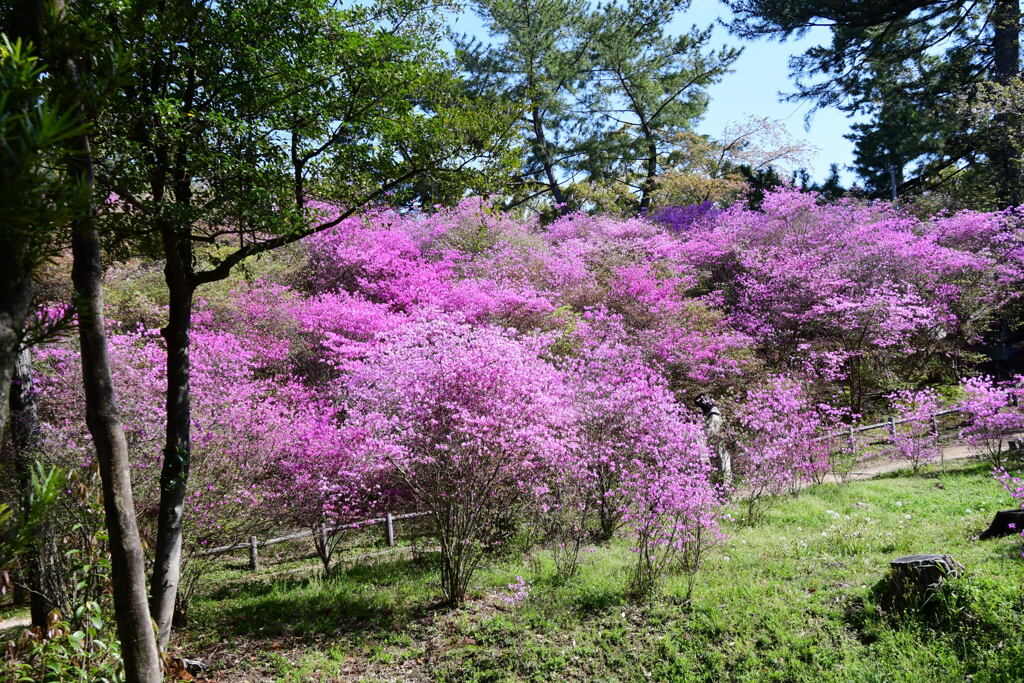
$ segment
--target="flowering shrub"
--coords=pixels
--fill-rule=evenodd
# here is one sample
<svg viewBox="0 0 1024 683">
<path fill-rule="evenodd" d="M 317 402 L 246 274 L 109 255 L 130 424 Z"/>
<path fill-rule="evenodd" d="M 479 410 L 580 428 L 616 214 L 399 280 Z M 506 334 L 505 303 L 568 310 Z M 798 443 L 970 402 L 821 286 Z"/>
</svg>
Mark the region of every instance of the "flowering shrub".
<svg viewBox="0 0 1024 683">
<path fill-rule="evenodd" d="M 525 601 L 529 597 L 532 587 L 530 583 L 524 580 L 522 576 L 517 576 L 515 582 L 507 585 L 508 592 L 500 595 L 499 598 L 508 605 L 515 605 Z"/>
<path fill-rule="evenodd" d="M 1011 435 L 1024 430 L 1024 415 L 1020 400 L 1022 393 L 1020 376 L 1012 385 L 1000 385 L 988 376 L 971 377 L 963 381 L 964 397 L 960 403 L 961 410 L 967 415 L 969 424 L 962 429 L 968 443 L 989 459 L 995 467 L 1000 467 L 1003 461 L 1004 450 Z"/>
<path fill-rule="evenodd" d="M 716 208 L 711 200 L 700 203 L 683 206 L 672 206 L 660 208 L 651 214 L 651 220 L 663 224 L 670 230 L 677 233 L 683 232 L 699 221 L 713 219 L 721 214 L 721 210 Z"/>
<path fill-rule="evenodd" d="M 918 391 L 900 390 L 889 397 L 898 419 L 904 421 L 897 426 L 893 436 L 894 448 L 894 456 L 911 462 L 913 471 L 917 472 L 925 462 L 932 460 L 939 456 L 938 434 L 934 427 L 933 416 L 940 408 L 938 394 L 932 388 Z"/>
<path fill-rule="evenodd" d="M 441 583 L 446 599 L 455 605 L 461 602 L 486 544 L 501 540 L 492 535 L 535 502 L 545 480 L 565 455 L 575 420 L 569 394 L 558 372 L 538 358 L 529 345 L 498 329 L 485 326 L 473 327 L 440 317 L 405 326 L 377 343 L 365 358 L 351 364 L 344 382 L 352 403 L 354 421 L 373 435 L 369 445 L 392 466 L 394 474 L 421 506 L 432 514 L 441 548 Z"/>
<path fill-rule="evenodd" d="M 748 523 L 754 522 L 783 492 L 795 492 L 801 485 L 828 471 L 830 447 L 827 440 L 821 439 L 831 427 L 828 407 L 815 404 L 801 383 L 789 377 L 775 375 L 762 386 L 748 392 L 738 407 L 731 427 L 737 447 L 734 465 L 741 481 Z"/>
<path fill-rule="evenodd" d="M 709 453 L 698 426 L 689 422 L 676 434 L 672 448 L 658 450 L 634 464 L 624 476 L 620 487 L 624 520 L 634 533 L 637 558 L 631 583 L 631 593 L 640 599 L 651 595 L 661 577 L 668 571 L 680 569 L 689 575 L 687 598 L 692 590 L 694 577 L 708 548 L 715 543 L 724 539 L 718 527 L 721 496 L 710 484 Z"/>
<path fill-rule="evenodd" d="M 625 528 L 636 541 L 635 593 L 646 594 L 673 568 L 695 570 L 708 545 L 718 541 L 719 494 L 708 481 L 709 454 L 697 418 L 683 407 L 701 392 L 724 398 L 723 415 L 751 521 L 775 497 L 829 472 L 829 444 L 817 438 L 834 428 L 838 403 L 857 414 L 869 395 L 929 368 L 941 369 L 983 330 L 987 320 L 1020 287 L 1022 241 L 1004 214 L 961 214 L 923 222 L 883 204 L 824 204 L 812 196 L 787 190 L 767 194 L 762 211 L 698 205 L 627 220 L 571 214 L 543 226 L 501 213 L 477 198 L 428 215 L 377 209 L 311 237 L 303 247 L 308 265 L 287 286 L 264 279 L 213 294 L 197 307 L 193 335 L 193 449 L 185 549 L 232 542 L 275 525 L 323 530 L 401 506 L 428 508 L 438 526 L 445 597 L 460 602 L 482 553 L 503 543 L 528 520 L 543 533 L 562 578 L 572 578 L 584 544 Z M 111 353 L 131 449 L 139 512 L 145 533 L 154 520 L 164 426 L 164 345 L 156 330 L 165 310 L 135 289 L 112 298 L 126 327 L 112 326 Z M 74 349 L 56 343 L 40 353 L 45 446 L 52 459 L 83 465 L 89 458 Z M 979 444 L 1000 441 L 1020 426 L 1019 413 L 977 381 L 968 387 L 969 438 Z M 897 445 L 916 463 L 927 460 L 935 444 L 913 437 L 922 420 L 915 418 L 897 436 Z M 328 569 L 335 538 L 329 531 L 315 536 L 321 560 Z M 928 395 L 902 396 L 908 415 L 918 415 Z M 160 279 L 153 268 L 117 270 L 126 278 Z"/>
<path fill-rule="evenodd" d="M 186 565 L 196 551 L 213 546 L 230 544 L 281 525 L 307 525 L 312 517 L 322 516 L 333 500 L 330 486 L 337 488 L 346 458 L 334 419 L 338 409 L 295 377 L 282 371 L 288 364 L 291 346 L 289 337 L 275 334 L 270 326 L 249 328 L 249 336 L 227 330 L 228 325 L 210 309 L 201 309 L 196 316 L 192 362 L 192 473 L 187 500 L 184 581 L 178 612 L 183 615 L 199 576 Z M 130 451 L 136 505 L 143 535 L 155 533 L 164 427 L 165 355 L 163 341 L 156 330 L 115 331 L 109 336 L 111 359 Z M 86 425 L 76 419 L 81 399 L 78 354 L 70 348 L 54 347 L 39 350 L 44 449 L 52 459 L 75 466 L 88 465 L 92 457 Z M 330 466 L 330 480 L 311 476 L 312 469 Z M 346 476 L 346 488 L 354 486 Z"/>
<path fill-rule="evenodd" d="M 193 378 L 193 466 L 197 475 L 188 496 L 191 548 L 233 540 L 253 529 L 266 528 L 268 522 L 248 512 L 269 505 L 275 494 L 262 484 L 277 455 L 294 444 L 287 402 L 283 400 L 291 388 L 287 378 L 261 377 L 266 362 L 275 362 L 285 351 L 280 348 L 254 348 L 235 334 L 207 330 L 201 325 L 194 331 Z M 110 334 L 110 352 L 132 461 L 136 503 L 143 526 L 155 521 L 164 427 L 165 357 L 163 343 L 156 330 L 138 330 Z M 45 447 L 53 456 L 73 464 L 88 464 L 92 455 L 86 426 L 75 419 L 81 391 L 77 353 L 67 348 L 42 349 L 38 355 L 44 370 L 40 385 L 47 398 L 43 405 Z"/>
<path fill-rule="evenodd" d="M 999 214 L 959 214 L 924 223 L 885 204 L 866 204 L 849 201 L 825 204 L 812 194 L 784 190 L 766 195 L 762 211 L 735 205 L 713 221 L 699 222 L 683 234 L 683 260 L 697 270 L 702 288 L 710 290 L 722 301 L 732 327 L 758 341 L 758 353 L 774 370 L 805 373 L 837 393 L 844 392 L 851 412 L 860 414 L 867 396 L 879 387 L 879 380 L 926 361 L 948 359 L 984 332 L 992 314 L 1012 295 L 1007 283 L 1021 281 L 1021 256 L 1019 243 L 1010 244 L 1010 258 L 978 235 L 996 237 L 1012 230 Z"/>
</svg>

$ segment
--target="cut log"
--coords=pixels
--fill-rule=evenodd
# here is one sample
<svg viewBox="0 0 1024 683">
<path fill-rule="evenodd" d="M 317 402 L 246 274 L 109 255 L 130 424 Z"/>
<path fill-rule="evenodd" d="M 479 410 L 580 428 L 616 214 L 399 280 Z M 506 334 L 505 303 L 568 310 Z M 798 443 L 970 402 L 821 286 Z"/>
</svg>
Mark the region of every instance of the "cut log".
<svg viewBox="0 0 1024 683">
<path fill-rule="evenodd" d="M 979 535 L 979 540 L 984 540 L 1012 535 L 1020 534 L 1024 529 L 1024 509 L 1000 510 L 996 514 L 988 529 L 987 529 Z"/>
<path fill-rule="evenodd" d="M 900 557 L 890 562 L 890 572 L 883 598 L 883 603 L 886 608 L 897 611 L 920 607 L 939 587 L 947 577 L 956 577 L 963 573 L 965 567 L 947 554 L 920 554 Z"/>
</svg>

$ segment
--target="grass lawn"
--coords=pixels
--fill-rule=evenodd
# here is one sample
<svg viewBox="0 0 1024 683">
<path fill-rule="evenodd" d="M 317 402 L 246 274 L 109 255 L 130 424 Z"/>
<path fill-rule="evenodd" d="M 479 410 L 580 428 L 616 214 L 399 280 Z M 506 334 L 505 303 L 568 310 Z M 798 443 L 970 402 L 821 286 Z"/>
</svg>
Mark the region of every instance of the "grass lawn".
<svg viewBox="0 0 1024 683">
<path fill-rule="evenodd" d="M 589 552 L 579 581 L 562 587 L 552 582 L 552 567 L 543 555 L 494 562 L 477 573 L 470 602 L 456 611 L 437 608 L 440 592 L 431 558 L 404 557 L 336 570 L 331 576 L 255 575 L 241 568 L 212 573 L 192 608 L 190 627 L 180 633 L 178 650 L 211 664 L 219 680 L 535 680 L 1024 681 L 1024 563 L 1020 539 L 971 540 L 1009 500 L 982 464 L 961 461 L 941 475 L 901 473 L 841 486 L 824 485 L 781 500 L 756 527 L 728 526 L 730 542 L 710 555 L 688 604 L 684 577 L 670 578 L 659 598 L 643 606 L 629 603 L 624 590 L 632 555 L 624 541 Z M 894 617 L 879 610 L 871 591 L 896 555 L 947 551 L 968 568 L 966 577 L 950 582 L 927 615 Z M 533 583 L 531 597 L 512 606 L 499 598 L 519 575 Z"/>
</svg>

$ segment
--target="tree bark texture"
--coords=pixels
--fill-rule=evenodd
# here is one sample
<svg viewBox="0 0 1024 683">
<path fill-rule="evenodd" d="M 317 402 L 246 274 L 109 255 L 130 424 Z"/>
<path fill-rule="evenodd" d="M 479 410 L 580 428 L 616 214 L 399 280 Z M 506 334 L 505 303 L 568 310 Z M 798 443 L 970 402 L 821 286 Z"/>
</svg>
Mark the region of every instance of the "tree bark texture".
<svg viewBox="0 0 1024 683">
<path fill-rule="evenodd" d="M 29 310 L 32 295 L 31 282 L 15 250 L 2 249 L 5 253 L 0 253 L 0 438 L 2 438 L 7 427 L 9 407 L 9 395 L 20 350 L 23 326 Z"/>
<path fill-rule="evenodd" d="M 26 348 L 21 351 L 16 362 L 10 393 L 10 424 L 13 458 L 22 514 L 27 516 L 30 512 L 30 499 L 33 471 L 38 460 L 39 444 L 39 421 L 32 376 L 31 351 Z M 51 566 L 46 557 L 49 530 L 45 525 L 36 531 L 36 538 L 27 555 L 25 582 L 29 591 L 31 624 L 45 630 L 48 626 L 47 619 L 54 606 L 47 589 L 48 583 L 44 576 Z"/>
<path fill-rule="evenodd" d="M 993 53 L 994 57 L 993 80 L 1002 85 L 1009 84 L 1020 75 L 1020 33 L 1021 13 L 1019 0 L 995 0 L 991 16 L 993 31 Z M 1006 139 L 998 141 L 991 157 L 1001 182 L 998 191 L 1000 203 L 1005 206 L 1019 206 L 1024 200 L 1021 183 L 1021 151 L 1018 140 Z M 1006 114 L 998 114 L 996 118 L 997 123 L 1008 118 Z"/>
<path fill-rule="evenodd" d="M 192 277 L 191 246 L 187 239 L 181 239 L 168 228 L 164 228 L 165 259 L 165 278 L 170 296 L 168 324 L 162 330 L 167 349 L 166 439 L 160 482 L 160 497 L 155 562 L 153 567 L 151 606 L 158 629 L 158 645 L 165 651 L 169 643 L 180 580 L 184 509 L 191 454 L 190 427 L 190 335 L 194 288 Z"/>
<path fill-rule="evenodd" d="M 137 524 L 131 484 L 127 443 L 115 397 L 104 325 L 100 240 L 92 210 L 72 224 L 72 279 L 75 295 L 85 400 L 86 422 L 93 440 L 100 474 L 106 525 L 111 558 L 111 573 L 115 616 L 127 681 L 156 683 L 163 678 L 148 606 L 145 579 L 145 560 Z M 69 163 L 70 176 L 86 186 L 92 187 L 94 178 L 89 135 L 81 134 L 72 141 L 73 158 Z M 54 50 L 47 50 L 47 55 L 54 67 L 70 84 L 77 85 L 81 82 L 72 55 L 56 55 Z M 64 0 L 54 0 L 54 16 L 61 17 L 64 11 Z M 79 116 L 85 121 L 84 111 L 79 106 Z"/>
<path fill-rule="evenodd" d="M 72 277 L 75 290 L 86 406 L 86 419 L 96 450 L 103 492 L 105 517 L 109 541 L 115 615 L 127 680 L 155 683 L 162 680 L 161 667 L 148 606 L 145 579 L 145 561 L 136 520 L 129 470 L 128 447 L 115 398 L 103 321 L 102 277 L 99 236 L 92 220 L 82 220 L 73 225 L 72 248 L 74 263 Z M 79 172 L 88 183 L 92 181 L 92 173 L 88 139 L 83 136 L 79 145 Z"/>
</svg>

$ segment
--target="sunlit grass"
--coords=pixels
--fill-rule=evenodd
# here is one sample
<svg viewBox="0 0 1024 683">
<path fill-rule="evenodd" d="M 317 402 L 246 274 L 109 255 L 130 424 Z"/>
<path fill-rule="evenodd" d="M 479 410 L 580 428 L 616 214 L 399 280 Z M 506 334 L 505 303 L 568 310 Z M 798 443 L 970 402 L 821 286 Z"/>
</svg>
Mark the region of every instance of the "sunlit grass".
<svg viewBox="0 0 1024 683">
<path fill-rule="evenodd" d="M 495 560 L 476 574 L 469 604 L 455 611 L 439 608 L 440 590 L 430 555 L 401 556 L 305 577 L 257 578 L 241 583 L 246 571 L 222 572 L 198 601 L 183 647 L 200 652 L 241 648 L 252 654 L 231 669 L 241 676 L 299 681 L 327 678 L 480 680 L 543 679 L 680 680 L 932 680 L 1019 681 L 1024 675 L 1024 564 L 1018 556 L 1020 539 L 972 540 L 1008 501 L 982 465 L 961 463 L 943 475 L 897 475 L 842 486 L 826 485 L 783 500 L 756 527 L 728 526 L 729 543 L 712 554 L 698 577 L 692 601 L 687 604 L 685 578 L 671 577 L 658 600 L 640 606 L 629 603 L 624 590 L 632 554 L 623 540 L 587 553 L 579 580 L 563 586 L 554 581 L 552 563 L 543 555 Z M 968 567 L 967 577 L 950 585 L 943 615 L 919 618 L 886 616 L 874 605 L 871 590 L 896 555 L 946 551 Z M 529 600 L 512 606 L 497 598 L 519 575 L 534 584 Z"/>
</svg>

